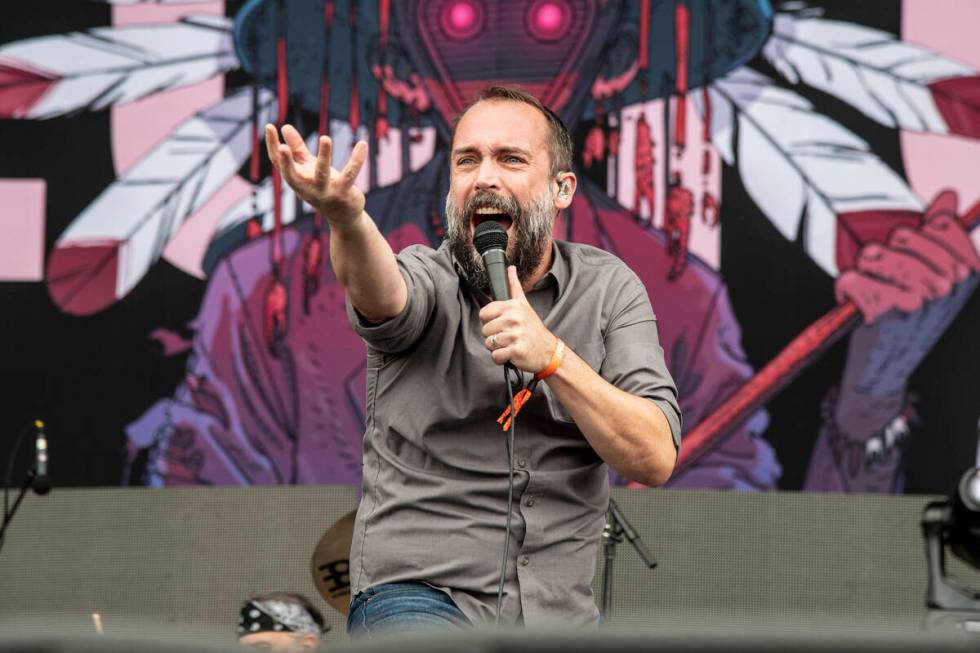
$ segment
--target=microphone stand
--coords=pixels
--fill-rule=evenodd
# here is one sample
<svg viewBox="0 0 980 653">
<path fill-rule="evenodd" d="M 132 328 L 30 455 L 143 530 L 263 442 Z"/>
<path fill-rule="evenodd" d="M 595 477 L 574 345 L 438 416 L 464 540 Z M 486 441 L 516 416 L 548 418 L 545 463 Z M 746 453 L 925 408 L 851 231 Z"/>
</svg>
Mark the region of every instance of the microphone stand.
<svg viewBox="0 0 980 653">
<path fill-rule="evenodd" d="M 38 494 L 46 494 L 51 486 L 45 482 L 36 486 L 34 485 L 37 479 L 37 461 L 30 467 L 13 505 L 8 508 L 8 494 L 15 461 L 21 445 L 30 429 L 24 429 L 17 438 L 12 449 L 4 478 L 3 491 L 3 520 L 0 526 L 0 550 L 2 550 L 5 540 L 5 534 L 13 518 L 20 506 L 27 491 L 33 486 Z M 43 428 L 43 423 L 35 422 L 36 427 Z"/>
<path fill-rule="evenodd" d="M 34 467 L 31 467 L 28 472 L 21 486 L 15 501 L 8 511 L 4 511 L 2 526 L 0 526 L 0 550 L 2 550 L 6 531 L 24 498 L 25 495 L 32 485 L 36 477 L 36 471 Z"/>
<path fill-rule="evenodd" d="M 602 537 L 605 563 L 603 568 L 602 589 L 602 606 L 599 620 L 603 623 L 609 623 L 611 619 L 613 588 L 613 576 L 612 571 L 616 553 L 616 545 L 626 538 L 649 569 L 655 568 L 658 563 L 653 556 L 613 499 L 610 496 L 608 509 L 606 513 L 606 523 L 602 533 Z"/>
</svg>

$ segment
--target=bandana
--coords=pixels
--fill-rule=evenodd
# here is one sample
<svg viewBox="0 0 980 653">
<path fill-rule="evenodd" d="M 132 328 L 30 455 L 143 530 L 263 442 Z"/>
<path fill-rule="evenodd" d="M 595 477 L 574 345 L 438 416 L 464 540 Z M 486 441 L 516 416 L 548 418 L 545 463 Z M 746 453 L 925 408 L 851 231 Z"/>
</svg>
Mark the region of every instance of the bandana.
<svg viewBox="0 0 980 653">
<path fill-rule="evenodd" d="M 239 636 L 265 631 L 278 632 L 290 632 L 306 634 L 321 634 L 321 629 L 306 610 L 298 604 L 278 601 L 259 601 L 249 600 L 241 607 L 237 631 Z"/>
</svg>

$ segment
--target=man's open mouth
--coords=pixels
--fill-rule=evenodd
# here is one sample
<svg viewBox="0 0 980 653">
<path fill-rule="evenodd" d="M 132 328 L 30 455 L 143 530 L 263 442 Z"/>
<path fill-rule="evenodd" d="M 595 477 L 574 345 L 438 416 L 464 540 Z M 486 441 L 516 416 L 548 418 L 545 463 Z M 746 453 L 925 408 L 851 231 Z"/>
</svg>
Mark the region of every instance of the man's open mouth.
<svg viewBox="0 0 980 653">
<path fill-rule="evenodd" d="M 492 220 L 501 224 L 505 230 L 509 229 L 513 222 L 512 217 L 507 213 L 499 209 L 487 207 L 481 207 L 474 210 L 471 219 L 471 223 L 474 229 L 484 222 Z"/>
</svg>

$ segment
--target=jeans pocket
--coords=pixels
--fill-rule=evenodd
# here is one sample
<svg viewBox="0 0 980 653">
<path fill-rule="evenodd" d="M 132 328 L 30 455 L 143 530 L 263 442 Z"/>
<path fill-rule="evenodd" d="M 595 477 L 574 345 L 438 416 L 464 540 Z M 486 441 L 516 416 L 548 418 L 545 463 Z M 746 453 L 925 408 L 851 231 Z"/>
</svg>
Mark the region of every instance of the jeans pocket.
<svg viewBox="0 0 980 653">
<path fill-rule="evenodd" d="M 347 630 L 348 634 L 352 634 L 356 628 L 357 616 L 366 601 L 368 597 L 365 592 L 362 591 L 353 596 L 349 607 L 347 619 Z"/>
</svg>

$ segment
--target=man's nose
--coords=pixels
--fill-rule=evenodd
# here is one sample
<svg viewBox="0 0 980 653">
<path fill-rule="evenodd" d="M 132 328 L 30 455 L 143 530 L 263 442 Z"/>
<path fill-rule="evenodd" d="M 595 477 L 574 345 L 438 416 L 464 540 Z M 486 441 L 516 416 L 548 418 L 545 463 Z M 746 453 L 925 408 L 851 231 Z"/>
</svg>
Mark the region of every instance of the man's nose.
<svg viewBox="0 0 980 653">
<path fill-rule="evenodd" d="M 481 162 L 477 172 L 476 183 L 476 190 L 499 190 L 499 177 L 496 164 L 492 160 L 486 159 Z"/>
</svg>

